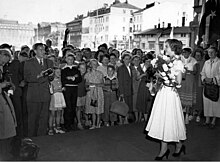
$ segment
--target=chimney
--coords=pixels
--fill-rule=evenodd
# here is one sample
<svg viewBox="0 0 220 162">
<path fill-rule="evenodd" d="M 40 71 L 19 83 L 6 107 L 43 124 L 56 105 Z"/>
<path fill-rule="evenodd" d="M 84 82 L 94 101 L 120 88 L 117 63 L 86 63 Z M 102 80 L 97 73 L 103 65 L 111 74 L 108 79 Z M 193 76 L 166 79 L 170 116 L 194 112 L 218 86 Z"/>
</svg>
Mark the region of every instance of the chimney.
<svg viewBox="0 0 220 162">
<path fill-rule="evenodd" d="M 158 29 L 160 29 L 160 23 L 158 23 Z"/>
<path fill-rule="evenodd" d="M 166 27 L 163 25 L 166 23 L 162 22 L 162 28 Z"/>
<path fill-rule="evenodd" d="M 126 0 L 125 3 L 128 4 L 128 0 Z"/>
<path fill-rule="evenodd" d="M 171 28 L 171 23 L 168 23 L 168 24 L 167 28 Z"/>
<path fill-rule="evenodd" d="M 185 12 L 183 12 L 182 23 L 182 27 L 186 26 L 185 25 Z"/>
<path fill-rule="evenodd" d="M 157 25 L 154 25 L 155 30 L 157 27 Z"/>
</svg>

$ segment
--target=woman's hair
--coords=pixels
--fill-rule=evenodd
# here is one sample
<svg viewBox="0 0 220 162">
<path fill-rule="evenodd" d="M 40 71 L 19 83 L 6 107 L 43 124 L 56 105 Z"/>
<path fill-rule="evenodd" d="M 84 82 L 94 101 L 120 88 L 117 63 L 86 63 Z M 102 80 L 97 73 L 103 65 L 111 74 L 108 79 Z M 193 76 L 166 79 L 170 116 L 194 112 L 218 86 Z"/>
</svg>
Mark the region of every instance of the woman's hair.
<svg viewBox="0 0 220 162">
<path fill-rule="evenodd" d="M 110 61 L 110 57 L 109 54 L 103 54 L 105 55 L 101 55 L 100 58 L 99 62 L 102 62 L 104 58 L 108 58 Z"/>
<path fill-rule="evenodd" d="M 149 52 L 144 56 L 143 57 L 143 62 L 145 62 L 145 61 L 150 59 L 151 60 L 155 59 L 154 58 L 153 55 Z"/>
<path fill-rule="evenodd" d="M 109 64 L 107 67 L 107 69 L 112 68 L 115 72 L 115 67 L 113 65 Z"/>
<path fill-rule="evenodd" d="M 180 55 L 182 52 L 182 46 L 183 46 L 182 42 L 176 39 L 167 39 L 166 41 L 169 45 L 171 49 L 172 52 L 173 50 L 176 55 Z"/>
<path fill-rule="evenodd" d="M 200 53 L 202 58 L 204 57 L 204 52 L 202 48 L 199 48 L 195 49 L 195 50 L 192 55 L 192 57 L 196 57 L 195 56 L 197 52 Z"/>
</svg>

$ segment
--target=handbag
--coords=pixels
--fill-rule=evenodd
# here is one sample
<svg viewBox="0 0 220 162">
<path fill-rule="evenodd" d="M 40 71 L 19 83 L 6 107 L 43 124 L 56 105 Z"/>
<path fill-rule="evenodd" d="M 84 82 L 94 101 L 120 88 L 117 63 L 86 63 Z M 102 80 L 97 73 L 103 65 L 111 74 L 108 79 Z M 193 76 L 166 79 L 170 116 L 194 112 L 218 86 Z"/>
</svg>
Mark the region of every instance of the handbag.
<svg viewBox="0 0 220 162">
<path fill-rule="evenodd" d="M 98 107 L 98 99 L 96 98 L 99 98 L 94 96 L 96 96 L 95 93 L 95 89 L 97 91 L 97 95 L 98 95 L 98 91 L 97 87 L 94 87 L 91 93 L 92 93 L 91 96 L 95 98 L 91 98 L 90 105 L 90 106 L 94 107 Z"/>
<path fill-rule="evenodd" d="M 129 109 L 128 105 L 126 104 L 123 97 L 120 97 L 119 100 L 116 101 L 111 104 L 111 106 L 110 111 L 116 114 L 123 116 L 127 116 Z"/>
<path fill-rule="evenodd" d="M 217 102 L 219 98 L 219 87 L 216 83 L 215 85 L 214 82 L 210 82 L 212 83 L 205 83 L 204 86 L 204 96 L 212 101 Z M 215 77 L 216 82 L 217 84 L 217 81 Z"/>
</svg>

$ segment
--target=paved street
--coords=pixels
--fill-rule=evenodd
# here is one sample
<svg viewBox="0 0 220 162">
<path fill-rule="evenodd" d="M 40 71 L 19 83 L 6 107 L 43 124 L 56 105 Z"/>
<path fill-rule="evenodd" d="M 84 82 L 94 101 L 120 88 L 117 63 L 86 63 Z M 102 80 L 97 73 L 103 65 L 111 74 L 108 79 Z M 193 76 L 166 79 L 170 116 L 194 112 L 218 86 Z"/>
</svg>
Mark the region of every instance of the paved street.
<svg viewBox="0 0 220 162">
<path fill-rule="evenodd" d="M 139 123 L 137 124 L 131 124 L 122 126 L 108 127 L 92 130 L 75 131 L 61 135 L 49 136 L 33 138 L 34 142 L 40 146 L 40 151 L 39 155 L 38 160 L 50 161 L 51 160 L 71 160 L 80 161 L 82 160 L 95 161 L 99 160 L 104 161 L 153 161 L 159 150 L 159 142 L 146 137 L 146 136 L 143 132 L 145 123 Z M 176 158 L 169 156 L 169 160 L 182 161 L 200 161 L 204 160 L 209 161 L 216 161 L 220 160 L 220 139 L 219 141 L 220 130 L 219 121 L 215 129 L 210 129 L 206 127 L 202 127 L 193 121 L 187 126 L 187 141 L 185 142 L 186 148 L 186 155 Z M 174 145 L 170 143 L 169 147 L 172 154 L 174 151 Z"/>
</svg>

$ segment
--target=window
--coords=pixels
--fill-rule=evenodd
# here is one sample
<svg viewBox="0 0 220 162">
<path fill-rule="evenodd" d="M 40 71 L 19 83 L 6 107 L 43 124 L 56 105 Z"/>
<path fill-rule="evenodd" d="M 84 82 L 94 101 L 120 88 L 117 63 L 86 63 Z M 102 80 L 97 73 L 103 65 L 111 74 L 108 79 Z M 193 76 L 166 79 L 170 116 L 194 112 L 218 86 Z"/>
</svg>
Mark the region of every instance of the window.
<svg viewBox="0 0 220 162">
<path fill-rule="evenodd" d="M 126 10 L 124 8 L 123 11 L 124 15 L 126 12 Z"/>
<path fill-rule="evenodd" d="M 131 28 L 130 26 L 129 31 L 132 32 L 132 27 Z"/>
<path fill-rule="evenodd" d="M 106 20 L 107 23 L 109 21 L 109 17 L 107 15 Z"/>
<path fill-rule="evenodd" d="M 123 27 L 123 32 L 125 32 L 125 27 Z"/>
<path fill-rule="evenodd" d="M 106 33 L 107 32 L 109 27 L 107 25 L 105 28 Z"/>
<path fill-rule="evenodd" d="M 123 36 L 123 40 L 126 40 L 126 36 Z"/>
<path fill-rule="evenodd" d="M 181 37 L 186 37 L 186 35 L 187 34 L 183 33 L 182 32 Z"/>
<path fill-rule="evenodd" d="M 125 17 L 123 17 L 123 22 L 125 22 Z"/>
</svg>

